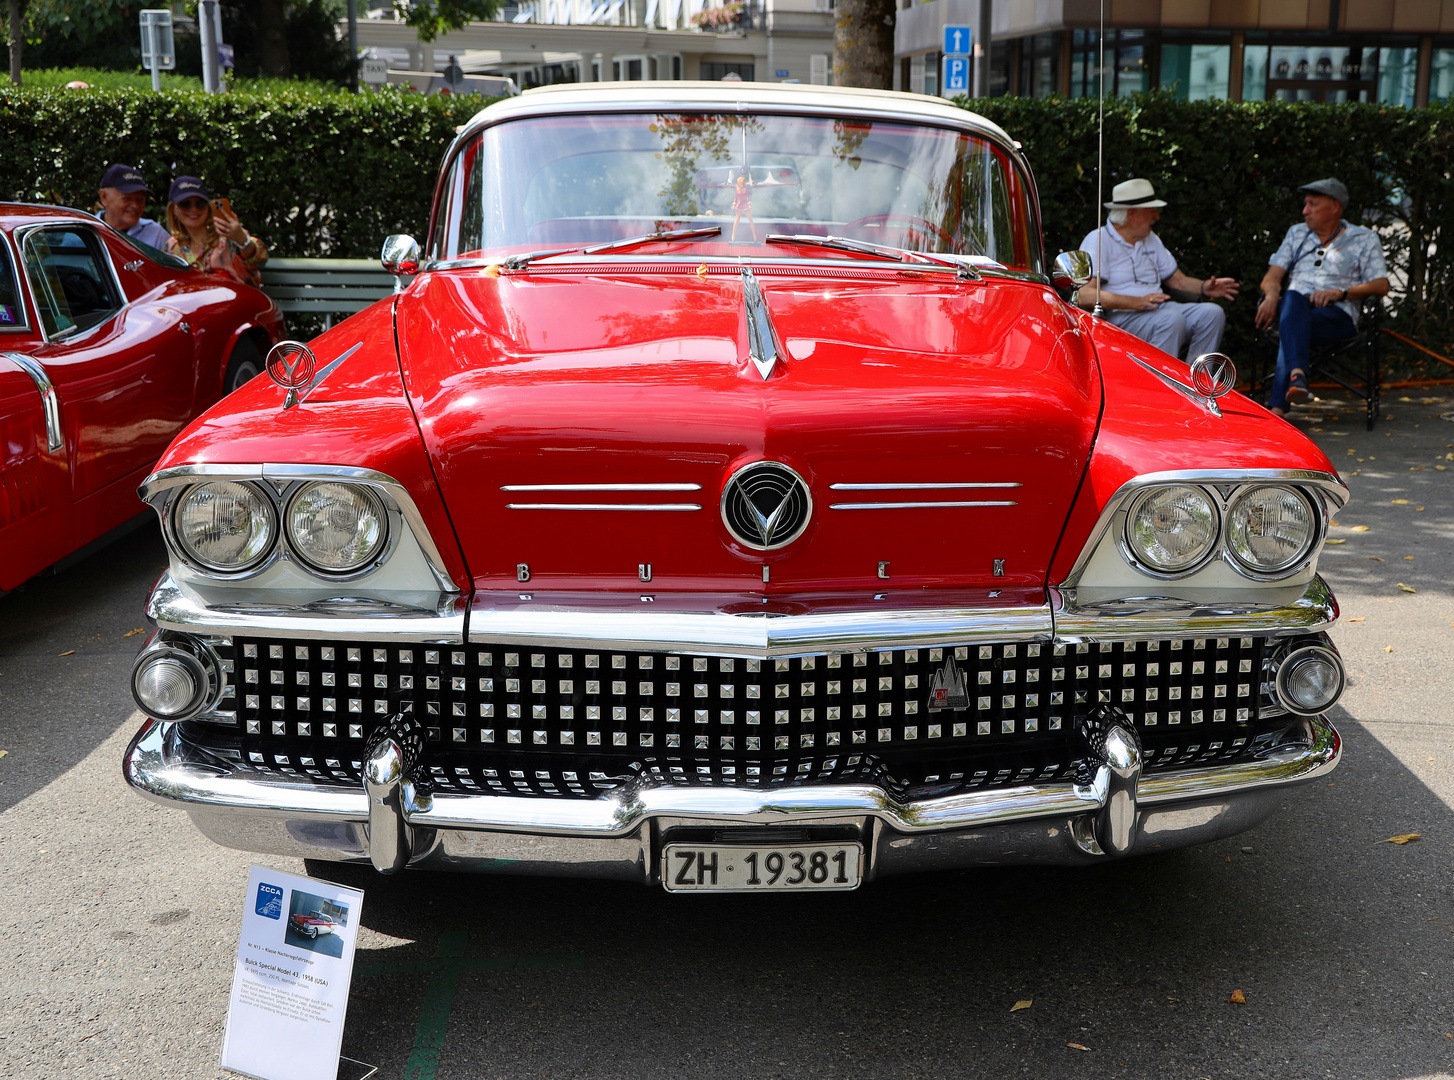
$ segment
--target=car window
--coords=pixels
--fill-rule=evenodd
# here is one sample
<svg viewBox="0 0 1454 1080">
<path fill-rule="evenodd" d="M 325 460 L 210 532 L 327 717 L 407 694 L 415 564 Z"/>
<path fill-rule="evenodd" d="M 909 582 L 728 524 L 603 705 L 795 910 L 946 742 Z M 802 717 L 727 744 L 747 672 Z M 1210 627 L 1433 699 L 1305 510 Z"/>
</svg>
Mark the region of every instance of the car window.
<svg viewBox="0 0 1454 1080">
<path fill-rule="evenodd" d="M 30 233 L 24 240 L 25 268 L 45 332 L 51 338 L 91 328 L 104 321 L 120 308 L 121 304 L 109 263 L 98 239 L 91 230 L 78 228 L 45 228 Z"/>
<path fill-rule="evenodd" d="M 26 324 L 26 315 L 8 248 L 3 241 L 0 241 L 0 331 L 23 328 Z"/>
</svg>

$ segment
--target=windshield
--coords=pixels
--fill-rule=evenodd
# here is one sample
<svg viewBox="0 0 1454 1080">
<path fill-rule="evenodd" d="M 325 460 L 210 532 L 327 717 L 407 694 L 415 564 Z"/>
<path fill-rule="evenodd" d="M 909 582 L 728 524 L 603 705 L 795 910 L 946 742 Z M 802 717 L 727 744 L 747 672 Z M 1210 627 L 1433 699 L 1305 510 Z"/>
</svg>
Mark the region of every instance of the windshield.
<svg viewBox="0 0 1454 1080">
<path fill-rule="evenodd" d="M 752 114 L 618 114 L 533 118 L 498 124 L 479 133 L 454 157 L 439 194 L 429 253 L 432 260 L 488 258 L 547 248 L 593 245 L 670 230 L 720 226 L 721 235 L 691 243 L 701 253 L 742 254 L 744 245 L 763 258 L 801 257 L 809 249 L 766 245 L 769 234 L 836 236 L 931 253 L 977 257 L 975 261 L 1039 272 L 1039 255 L 1026 187 L 1003 150 L 969 133 L 898 122 Z M 815 248 L 814 256 L 843 258 L 842 254 Z"/>
</svg>

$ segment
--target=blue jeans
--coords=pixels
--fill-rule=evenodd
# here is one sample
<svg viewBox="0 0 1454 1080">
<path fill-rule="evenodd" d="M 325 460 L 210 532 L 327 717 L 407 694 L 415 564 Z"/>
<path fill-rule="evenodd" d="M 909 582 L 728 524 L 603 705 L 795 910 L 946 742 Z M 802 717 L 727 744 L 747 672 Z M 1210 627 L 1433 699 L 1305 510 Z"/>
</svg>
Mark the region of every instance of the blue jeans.
<svg viewBox="0 0 1454 1080">
<path fill-rule="evenodd" d="M 1335 306 L 1313 307 L 1308 297 L 1295 291 L 1288 291 L 1282 299 L 1279 316 L 1279 347 L 1276 370 L 1271 389 L 1269 408 L 1288 409 L 1286 394 L 1292 370 L 1307 372 L 1310 346 L 1328 344 L 1347 339 L 1356 334 L 1356 326 L 1345 311 Z"/>
</svg>

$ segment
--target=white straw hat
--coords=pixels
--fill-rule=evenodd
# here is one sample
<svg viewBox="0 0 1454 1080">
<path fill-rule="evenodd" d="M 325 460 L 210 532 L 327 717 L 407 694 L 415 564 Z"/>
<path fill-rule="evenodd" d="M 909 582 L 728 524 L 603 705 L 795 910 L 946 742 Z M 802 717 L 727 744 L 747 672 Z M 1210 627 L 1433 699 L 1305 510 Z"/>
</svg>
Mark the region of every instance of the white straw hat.
<svg viewBox="0 0 1454 1080">
<path fill-rule="evenodd" d="M 1153 186 L 1148 179 L 1135 178 L 1115 185 L 1112 191 L 1112 200 L 1104 204 L 1107 209 L 1159 208 L 1168 205 L 1165 201 L 1156 198 Z"/>
</svg>

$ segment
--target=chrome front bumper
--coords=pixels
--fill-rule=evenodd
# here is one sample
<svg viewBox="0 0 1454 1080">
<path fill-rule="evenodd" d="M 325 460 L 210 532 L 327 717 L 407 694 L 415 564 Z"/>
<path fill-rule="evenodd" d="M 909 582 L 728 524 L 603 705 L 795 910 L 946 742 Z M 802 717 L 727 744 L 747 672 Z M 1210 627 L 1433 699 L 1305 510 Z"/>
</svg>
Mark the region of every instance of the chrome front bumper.
<svg viewBox="0 0 1454 1080">
<path fill-rule="evenodd" d="M 888 874 L 1012 862 L 1079 864 L 1203 843 L 1250 829 L 1271 814 L 1288 788 L 1314 781 L 1337 767 L 1342 741 L 1325 716 L 1306 720 L 1306 740 L 1269 751 L 1255 760 L 1143 775 L 1138 752 L 1118 758 L 1113 746 L 1092 783 L 1028 784 L 903 803 L 873 785 L 786 786 L 763 789 L 639 785 L 588 800 L 420 793 L 409 782 L 410 747 L 385 739 L 372 750 L 362 789 L 262 777 L 183 742 L 179 725 L 148 721 L 133 741 L 124 760 L 125 777 L 143 796 L 187 810 L 202 833 L 223 846 L 284 856 L 369 863 L 386 872 L 409 866 L 435 869 L 658 881 L 661 846 L 677 829 L 731 836 L 735 830 L 850 830 L 865 846 L 865 880 Z"/>
</svg>

